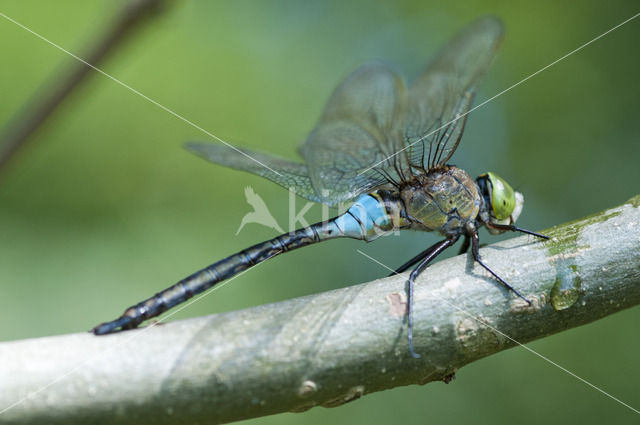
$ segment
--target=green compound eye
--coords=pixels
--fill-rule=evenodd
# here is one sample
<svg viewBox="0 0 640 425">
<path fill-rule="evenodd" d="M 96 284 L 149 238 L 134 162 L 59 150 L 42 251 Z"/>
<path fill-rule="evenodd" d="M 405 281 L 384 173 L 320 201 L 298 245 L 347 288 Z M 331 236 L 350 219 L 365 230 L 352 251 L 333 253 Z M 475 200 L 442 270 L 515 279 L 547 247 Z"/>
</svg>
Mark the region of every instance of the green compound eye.
<svg viewBox="0 0 640 425">
<path fill-rule="evenodd" d="M 499 220 L 503 220 L 510 217 L 516 205 L 516 200 L 515 193 L 511 186 L 503 179 L 494 173 L 489 171 L 487 175 L 492 187 L 492 207 L 495 217 Z"/>
</svg>

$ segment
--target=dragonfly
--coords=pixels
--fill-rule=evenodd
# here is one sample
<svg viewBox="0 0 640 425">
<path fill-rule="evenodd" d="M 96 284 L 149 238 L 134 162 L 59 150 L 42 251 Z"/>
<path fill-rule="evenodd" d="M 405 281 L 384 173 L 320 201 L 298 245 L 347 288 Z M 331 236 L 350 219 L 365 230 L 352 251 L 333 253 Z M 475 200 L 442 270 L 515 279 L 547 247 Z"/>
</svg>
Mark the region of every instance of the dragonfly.
<svg viewBox="0 0 640 425">
<path fill-rule="evenodd" d="M 445 237 L 400 266 L 394 273 L 402 273 L 415 266 L 406 280 L 407 304 L 408 347 L 411 357 L 419 358 L 413 344 L 413 298 L 416 279 L 436 257 L 463 237 L 461 253 L 467 252 L 470 246 L 473 259 L 516 296 L 531 302 L 484 263 L 480 257 L 478 229 L 485 226 L 492 235 L 509 231 L 520 232 L 544 239 L 544 235 L 514 225 L 522 210 L 524 197 L 494 172 L 487 172 L 474 179 L 462 169 L 448 163 L 459 144 L 477 85 L 484 76 L 502 40 L 503 26 L 497 18 L 489 16 L 478 19 L 462 30 L 437 54 L 416 81 L 409 85 L 393 67 L 377 62 L 363 65 L 347 77 L 333 92 L 318 123 L 300 148 L 304 164 L 245 149 L 234 149 L 208 142 L 190 142 L 185 145 L 187 149 L 209 161 L 266 178 L 309 200 L 334 206 L 342 202 L 354 202 L 346 212 L 336 217 L 276 237 L 245 249 L 194 273 L 170 287 L 129 308 L 117 319 L 96 326 L 92 331 L 98 335 L 131 329 L 225 280 L 266 260 L 295 249 L 335 238 L 351 238 L 370 242 L 382 235 L 399 230 L 437 232 Z"/>
</svg>

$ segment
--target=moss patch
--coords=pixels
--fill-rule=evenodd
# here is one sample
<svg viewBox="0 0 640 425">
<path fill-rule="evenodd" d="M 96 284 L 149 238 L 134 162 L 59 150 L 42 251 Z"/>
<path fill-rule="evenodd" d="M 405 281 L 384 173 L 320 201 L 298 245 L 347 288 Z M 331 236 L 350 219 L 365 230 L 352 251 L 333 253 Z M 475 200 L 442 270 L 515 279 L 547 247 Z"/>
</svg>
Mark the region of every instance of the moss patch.
<svg viewBox="0 0 640 425">
<path fill-rule="evenodd" d="M 543 246 L 547 249 L 551 255 L 566 254 L 572 253 L 578 250 L 577 241 L 578 237 L 585 227 L 594 224 L 604 222 L 622 213 L 619 211 L 606 212 L 597 213 L 578 220 L 557 226 L 544 231 L 543 234 L 547 235 L 550 239 L 543 242 Z M 637 201 L 640 202 L 640 196 Z"/>
<path fill-rule="evenodd" d="M 640 195 L 636 195 L 627 201 L 627 204 L 629 204 L 633 207 L 636 208 L 640 207 Z"/>
</svg>

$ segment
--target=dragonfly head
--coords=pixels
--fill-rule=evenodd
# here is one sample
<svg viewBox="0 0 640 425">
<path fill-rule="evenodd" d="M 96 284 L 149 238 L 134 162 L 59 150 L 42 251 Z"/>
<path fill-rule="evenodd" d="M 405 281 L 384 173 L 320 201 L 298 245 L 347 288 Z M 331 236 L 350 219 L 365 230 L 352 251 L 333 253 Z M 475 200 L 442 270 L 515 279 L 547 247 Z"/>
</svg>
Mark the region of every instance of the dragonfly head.
<svg viewBox="0 0 640 425">
<path fill-rule="evenodd" d="M 514 224 L 523 209 L 524 197 L 520 192 L 514 191 L 512 187 L 503 179 L 493 172 L 488 172 L 479 176 L 476 180 L 485 204 L 484 210 L 480 215 L 481 220 L 489 224 Z M 503 231 L 487 226 L 488 231 L 493 234 L 503 233 Z"/>
</svg>

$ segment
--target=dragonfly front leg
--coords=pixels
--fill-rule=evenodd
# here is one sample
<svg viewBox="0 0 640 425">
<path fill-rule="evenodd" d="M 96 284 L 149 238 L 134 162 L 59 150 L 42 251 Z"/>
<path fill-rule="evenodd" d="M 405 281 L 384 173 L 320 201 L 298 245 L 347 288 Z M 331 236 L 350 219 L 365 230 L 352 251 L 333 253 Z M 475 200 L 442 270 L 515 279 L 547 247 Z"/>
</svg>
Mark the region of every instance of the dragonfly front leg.
<svg viewBox="0 0 640 425">
<path fill-rule="evenodd" d="M 486 225 L 491 228 L 504 231 L 510 231 L 519 232 L 531 235 L 543 239 L 548 240 L 549 238 L 548 236 L 544 235 L 531 231 L 521 228 L 512 224 L 510 225 L 506 225 L 488 222 Z"/>
<path fill-rule="evenodd" d="M 497 280 L 516 295 L 525 301 L 530 305 L 532 304 L 530 300 L 525 297 L 513 287 L 482 262 L 479 253 L 479 239 L 477 231 L 475 231 L 471 234 L 472 248 L 472 254 L 475 261 L 479 264 L 493 276 Z"/>
<path fill-rule="evenodd" d="M 423 256 L 422 260 L 418 265 L 411 273 L 407 282 L 407 286 L 408 324 L 408 342 L 410 354 L 414 358 L 420 358 L 419 354 L 415 353 L 413 345 L 413 307 L 414 287 L 415 281 L 419 274 L 426 269 L 430 262 L 446 249 L 454 244 L 459 239 L 459 235 L 455 235 L 437 243 L 413 259 Z"/>
</svg>

